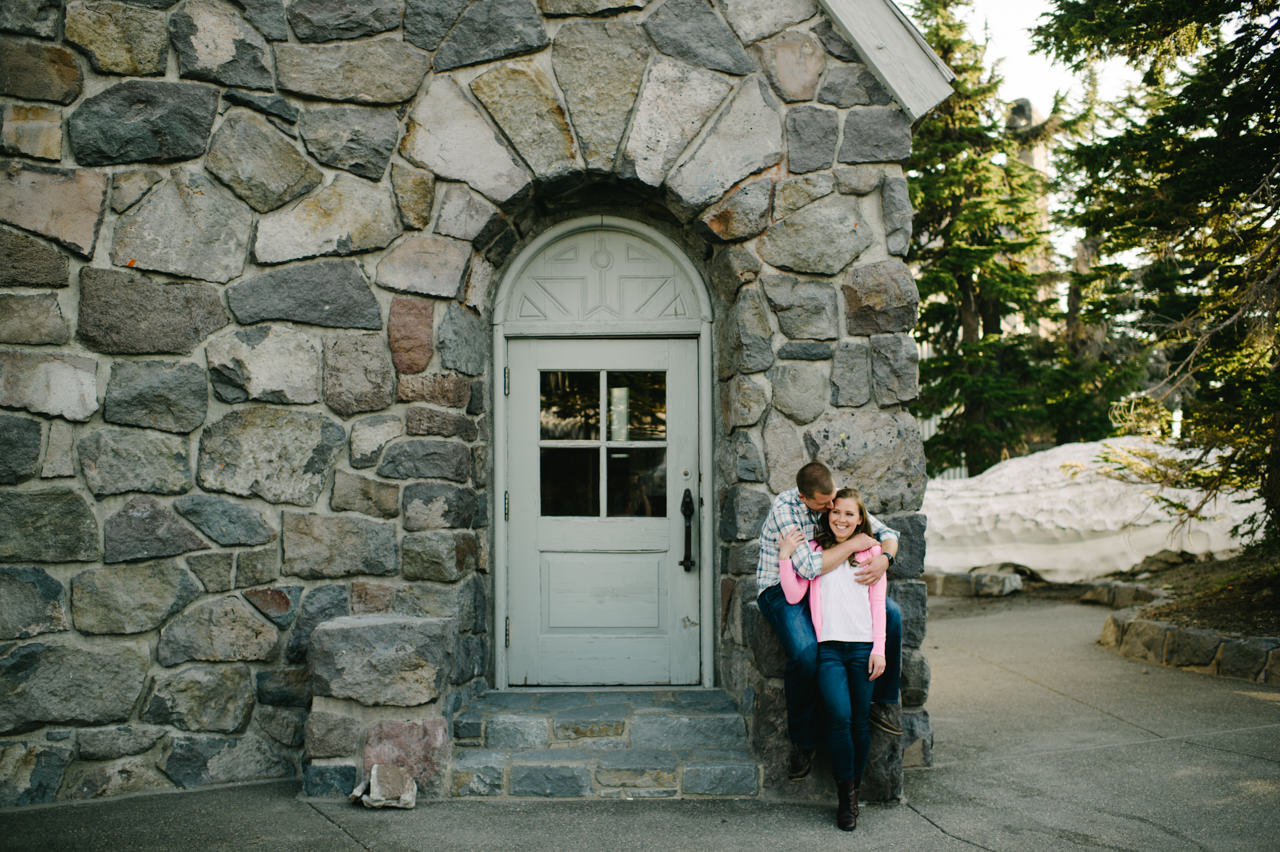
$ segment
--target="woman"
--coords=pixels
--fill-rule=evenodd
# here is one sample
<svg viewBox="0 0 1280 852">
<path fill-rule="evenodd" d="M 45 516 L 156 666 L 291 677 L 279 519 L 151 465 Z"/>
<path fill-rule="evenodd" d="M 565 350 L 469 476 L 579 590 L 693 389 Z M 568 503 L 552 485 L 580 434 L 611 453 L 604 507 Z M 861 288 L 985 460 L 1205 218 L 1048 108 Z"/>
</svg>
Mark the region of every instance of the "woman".
<svg viewBox="0 0 1280 852">
<path fill-rule="evenodd" d="M 854 830 L 859 812 L 857 797 L 869 750 L 870 733 L 869 716 L 873 683 L 885 670 L 885 603 L 887 580 L 882 576 L 872 587 L 858 583 L 854 575 L 856 563 L 878 556 L 879 545 L 854 555 L 853 564 L 847 561 L 813 581 L 803 580 L 792 569 L 790 556 L 805 540 L 795 529 L 783 539 L 779 548 L 781 585 L 789 603 L 796 603 L 808 592 L 810 611 L 818 641 L 818 685 L 828 713 L 830 755 L 837 787 L 837 826 L 844 831 Z M 870 526 L 863 501 L 854 489 L 837 490 L 830 511 L 819 524 L 815 545 L 827 548 L 860 533 L 870 535 Z"/>
</svg>

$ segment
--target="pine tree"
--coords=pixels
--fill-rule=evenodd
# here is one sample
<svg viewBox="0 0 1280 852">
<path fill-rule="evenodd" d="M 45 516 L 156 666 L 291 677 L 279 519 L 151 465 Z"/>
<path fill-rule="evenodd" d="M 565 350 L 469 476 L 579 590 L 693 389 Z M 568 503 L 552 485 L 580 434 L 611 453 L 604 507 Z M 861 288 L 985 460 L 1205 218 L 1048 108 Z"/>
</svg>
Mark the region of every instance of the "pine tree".
<svg viewBox="0 0 1280 852">
<path fill-rule="evenodd" d="M 1194 516 L 1215 496 L 1258 492 L 1264 505 L 1252 528 L 1270 545 L 1280 544 L 1280 173 L 1280 4 L 1273 0 L 1210 0 L 1173 4 L 1156 0 L 1054 0 L 1055 10 L 1036 31 L 1037 46 L 1080 69 L 1099 59 L 1122 57 L 1144 73 L 1141 88 L 1105 118 L 1098 135 L 1074 147 L 1069 158 L 1076 182 L 1072 220 L 1090 235 L 1105 258 L 1138 252 L 1144 260 L 1130 264 L 1129 275 L 1146 330 L 1158 337 L 1170 369 L 1154 396 L 1176 396 L 1185 410 L 1182 453 L 1158 453 L 1127 459 L 1129 472 L 1150 482 L 1203 489 L 1204 499 L 1179 508 Z"/>
<path fill-rule="evenodd" d="M 1051 343 L 1034 332 L 1051 308 L 1046 293 L 1045 178 L 1018 156 L 1046 130 L 1045 124 L 1018 135 L 1006 127 L 1009 106 L 998 98 L 999 77 L 985 64 L 985 46 L 970 40 L 956 12 L 968 5 L 967 0 L 920 0 L 914 12 L 928 42 L 955 74 L 954 94 L 924 119 L 916 130 L 908 170 L 915 215 L 908 261 L 916 269 L 922 305 L 916 336 L 932 350 L 921 366 L 922 391 L 915 409 L 922 416 L 940 415 L 939 431 L 925 443 L 931 473 L 964 463 L 972 475 L 1009 456 L 1024 453 L 1027 434 L 1043 428 L 1046 414 L 1043 384 L 1054 357 Z"/>
</svg>

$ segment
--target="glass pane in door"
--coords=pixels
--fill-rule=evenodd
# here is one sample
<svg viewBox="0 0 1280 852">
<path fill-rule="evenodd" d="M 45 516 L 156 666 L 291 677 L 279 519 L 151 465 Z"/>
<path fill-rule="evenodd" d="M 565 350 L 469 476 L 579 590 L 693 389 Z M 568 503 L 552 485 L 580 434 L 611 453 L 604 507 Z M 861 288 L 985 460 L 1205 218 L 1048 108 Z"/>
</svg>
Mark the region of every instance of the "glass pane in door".
<svg viewBox="0 0 1280 852">
<path fill-rule="evenodd" d="M 540 376 L 540 437 L 544 440 L 596 440 L 600 437 L 599 420 L 599 371 L 582 372 L 578 371 L 541 371 Z"/>
<path fill-rule="evenodd" d="M 615 516 L 665 517 L 666 513 L 666 448 L 652 448 L 611 448 L 608 452 L 607 474 L 608 480 L 608 515 Z"/>
<path fill-rule="evenodd" d="M 666 372 L 610 371 L 607 376 L 607 396 L 609 429 L 608 440 L 613 441 L 631 441 L 662 440 L 666 438 Z"/>
<path fill-rule="evenodd" d="M 599 450 L 595 448 L 566 448 L 544 447 L 540 450 L 541 516 L 599 516 Z"/>
</svg>

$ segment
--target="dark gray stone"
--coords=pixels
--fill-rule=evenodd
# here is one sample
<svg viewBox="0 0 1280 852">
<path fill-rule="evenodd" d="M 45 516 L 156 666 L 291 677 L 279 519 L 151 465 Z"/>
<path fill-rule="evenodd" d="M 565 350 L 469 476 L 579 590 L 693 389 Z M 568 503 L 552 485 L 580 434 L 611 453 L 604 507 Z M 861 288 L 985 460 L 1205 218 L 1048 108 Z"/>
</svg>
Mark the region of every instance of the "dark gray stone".
<svg viewBox="0 0 1280 852">
<path fill-rule="evenodd" d="M 756 600 L 756 587 L 753 577 L 738 586 L 743 592 L 741 603 L 741 617 L 743 642 L 750 650 L 755 669 L 764 677 L 773 678 L 780 678 L 784 676 L 787 662 L 786 652 L 772 627 L 759 610 Z"/>
<path fill-rule="evenodd" d="M 256 509 L 219 497 L 204 495 L 188 495 L 180 498 L 174 502 L 175 510 L 220 546 L 249 546 L 265 544 L 276 539 L 276 533 Z"/>
<path fill-rule="evenodd" d="M 637 748 L 678 749 L 703 749 L 741 748 L 746 742 L 746 727 L 743 717 L 736 713 L 723 714 L 691 715 L 644 714 L 633 717 L 631 724 L 631 746 Z"/>
<path fill-rule="evenodd" d="M 76 737 L 79 758 L 83 760 L 110 760 L 146 752 L 168 733 L 163 727 L 141 724 L 128 724 L 108 727 L 84 729 L 78 731 Z"/>
<path fill-rule="evenodd" d="M 312 579 L 348 576 L 354 574 L 393 575 L 398 572 L 395 526 L 366 519 L 343 516 L 329 517 L 290 512 L 285 512 L 282 521 L 282 539 L 284 550 L 282 569 L 285 574 Z"/>
<path fill-rule="evenodd" d="M 848 65 L 834 65 L 828 70 L 817 97 L 820 102 L 842 108 L 867 105 L 886 106 L 892 104 L 892 98 L 883 88 L 866 66 L 859 63 Z"/>
<path fill-rule="evenodd" d="M 32 478 L 39 472 L 43 428 L 40 421 L 32 418 L 0 413 L 0 485 L 13 485 Z"/>
<path fill-rule="evenodd" d="M 264 585 L 280 577 L 281 557 L 278 548 L 273 546 L 256 550 L 241 551 L 236 554 L 235 567 L 235 588 Z"/>
<path fill-rule="evenodd" d="M 898 162 L 906 160 L 911 154 L 911 140 L 910 121 L 904 113 L 895 107 L 887 106 L 870 106 L 850 109 L 846 115 L 842 140 L 837 158 L 841 163 Z"/>
<path fill-rule="evenodd" d="M 227 301 L 232 312 L 241 325 L 270 320 L 283 320 L 328 327 L 374 329 L 382 329 L 381 310 L 367 280 L 356 263 L 348 260 L 322 260 L 280 268 L 233 285 L 227 289 Z"/>
<path fill-rule="evenodd" d="M 246 725 L 253 706 L 252 677 L 248 667 L 242 664 L 226 666 L 193 665 L 174 672 L 162 672 L 156 675 L 151 694 L 144 705 L 140 717 L 145 722 L 171 726 L 184 731 L 199 731 L 230 733 L 240 730 Z"/>
<path fill-rule="evenodd" d="M 358 106 L 336 106 L 332 107 L 312 107 L 302 114 L 298 127 L 308 150 L 320 163 L 349 171 L 364 178 L 376 181 L 381 179 L 398 140 L 399 132 L 399 119 L 390 109 Z"/>
<path fill-rule="evenodd" d="M 162 361 L 117 361 L 113 365 L 104 400 L 103 418 L 110 423 L 156 429 L 185 434 L 197 428 L 204 422 L 208 405 L 208 388 L 204 369 L 193 363 Z"/>
<path fill-rule="evenodd" d="M 470 0 L 406 0 L 403 22 L 405 40 L 425 50 L 434 51 L 450 30 L 468 4 Z"/>
<path fill-rule="evenodd" d="M 356 38 L 388 31 L 399 26 L 401 18 L 401 3 L 396 0 L 309 0 L 293 0 L 287 10 L 288 21 L 300 42 L 320 42 Z"/>
<path fill-rule="evenodd" d="M 749 74 L 756 66 L 724 19 L 704 0 L 669 0 L 646 20 L 643 26 L 659 49 L 664 53 L 692 64 L 736 75 Z"/>
<path fill-rule="evenodd" d="M 482 510 L 478 505 L 480 498 L 474 490 L 439 482 L 422 482 L 406 485 L 403 492 L 403 521 L 405 529 L 411 531 L 446 528 L 470 528 L 476 525 Z"/>
<path fill-rule="evenodd" d="M 502 795 L 506 758 L 505 753 L 471 748 L 457 751 L 451 769 L 452 783 L 450 793 L 456 797 L 485 796 Z"/>
<path fill-rule="evenodd" d="M 72 615 L 76 629 L 82 633 L 99 634 L 124 634 L 143 633 L 161 626 L 167 619 L 196 599 L 202 591 L 201 585 L 192 574 L 171 559 L 132 564 L 91 568 L 75 576 L 71 581 Z"/>
<path fill-rule="evenodd" d="M 839 132 L 838 115 L 835 110 L 809 105 L 792 107 L 787 111 L 786 130 L 788 153 L 788 170 L 795 175 L 830 168 L 834 159 Z"/>
<path fill-rule="evenodd" d="M 812 341 L 789 341 L 779 348 L 777 355 L 778 359 L 787 360 L 819 361 L 832 360 L 832 349 L 829 344 Z"/>
<path fill-rule="evenodd" d="M 1212 663 L 1223 640 L 1222 636 L 1215 631 L 1180 627 L 1169 632 L 1164 654 L 1164 661 L 1166 665 L 1181 667 L 1206 667 Z"/>
<path fill-rule="evenodd" d="M 524 749 L 542 749 L 548 747 L 549 737 L 548 719 L 543 716 L 534 716 L 515 714 L 508 715 L 496 714 L 489 717 L 485 726 L 485 747 L 492 749 L 519 750 Z"/>
<path fill-rule="evenodd" d="M 362 772 L 354 765 L 318 765 L 307 762 L 303 769 L 303 795 L 315 798 L 345 798 L 356 788 Z"/>
<path fill-rule="evenodd" d="M 257 734 L 249 733 L 239 737 L 231 737 L 212 734 L 187 734 L 174 736 L 169 754 L 160 768 L 177 786 L 188 788 L 206 785 L 290 777 L 295 773 L 294 763 L 285 752 Z"/>
<path fill-rule="evenodd" d="M 296 749 L 302 746 L 304 741 L 304 725 L 309 714 L 302 710 L 263 706 L 254 709 L 254 722 L 257 727 L 278 743 L 292 749 Z"/>
<path fill-rule="evenodd" d="M 871 335 L 871 367 L 873 394 L 877 404 L 883 407 L 912 401 L 919 395 L 918 372 L 919 349 L 914 340 L 906 333 Z"/>
<path fill-rule="evenodd" d="M 256 689 L 256 698 L 260 705 L 300 708 L 305 709 L 310 707 L 311 699 L 310 680 L 306 667 L 272 669 L 257 672 L 255 677 Z"/>
<path fill-rule="evenodd" d="M 474 377 L 483 373 L 489 349 L 489 334 L 485 323 L 479 315 L 455 303 L 450 303 L 437 333 L 436 344 L 443 366 Z"/>
<path fill-rule="evenodd" d="M 229 322 L 218 288 L 202 283 L 166 283 L 134 271 L 83 267 L 80 276 L 79 318 L 77 336 L 90 350 L 112 354 L 187 354 L 209 335 Z"/>
<path fill-rule="evenodd" d="M 227 89 L 222 94 L 223 99 L 226 104 L 234 106 L 243 106 L 269 116 L 279 119 L 287 124 L 294 124 L 298 121 L 300 109 L 278 94 L 265 95 L 234 89 Z"/>
<path fill-rule="evenodd" d="M 35 345 L 63 345 L 70 339 L 70 330 L 61 310 L 57 296 L 53 294 L 20 295 L 14 294 L 0 294 L 0 343 Z"/>
<path fill-rule="evenodd" d="M 457 19 L 452 29 L 440 44 L 434 56 L 433 65 L 436 72 L 541 50 L 550 42 L 533 0 L 476 0 Z"/>
<path fill-rule="evenodd" d="M 73 51 L 61 46 L 35 43 L 7 36 L 0 36 L 0 54 L 5 58 L 0 67 L 0 94 L 25 100 L 47 101 L 67 105 L 79 97 L 83 89 L 83 73 Z"/>
<path fill-rule="evenodd" d="M 765 472 L 764 463 L 760 451 L 751 437 L 747 432 L 739 430 L 734 432 L 730 439 L 733 456 L 735 461 L 734 474 L 739 481 L 750 482 L 763 482 L 765 478 Z"/>
<path fill-rule="evenodd" d="M 268 58 L 270 51 L 265 39 L 247 21 L 228 6 L 213 0 L 191 0 L 169 17 L 170 41 L 177 55 L 180 76 L 248 89 L 272 90 L 274 81 Z"/>
<path fill-rule="evenodd" d="M 1219 674 L 1226 677 L 1240 678 L 1257 682 L 1260 673 L 1267 667 L 1269 653 L 1280 646 L 1280 641 L 1270 638 L 1251 637 L 1242 639 L 1229 639 L 1223 642 L 1219 662 Z M 1169 630 L 1170 638 L 1179 631 Z"/>
<path fill-rule="evenodd" d="M 0 647 L 0 733 L 20 733 L 51 724 L 100 725 L 123 721 L 131 715 L 145 685 L 151 655 L 146 641 L 112 643 L 104 646 L 84 647 L 39 642 L 23 644 L 9 643 Z"/>
<path fill-rule="evenodd" d="M 283 0 L 230 0 L 234 5 L 242 10 L 246 19 L 267 39 L 273 41 L 286 41 L 289 37 L 289 30 Z"/>
<path fill-rule="evenodd" d="M 535 764 L 513 765 L 510 771 L 510 795 L 546 798 L 576 798 L 593 795 L 589 770 L 584 767 L 560 764 L 541 765 Z"/>
<path fill-rule="evenodd" d="M 218 89 L 207 85 L 158 81 L 129 80 L 118 84 L 83 101 L 71 114 L 67 122 L 67 132 L 72 152 L 80 166 L 93 166 L 140 162 L 171 162 L 195 158 L 204 154 L 218 106 Z M 121 115 L 130 115 L 131 121 L 119 121 Z"/>
<path fill-rule="evenodd" d="M 914 579 L 923 575 L 926 550 L 926 542 L 927 516 L 918 512 L 908 512 L 881 516 L 878 518 L 899 534 L 899 544 L 894 563 L 889 576 L 894 579 Z"/>
<path fill-rule="evenodd" d="M 0 766 L 21 768 L 21 773 L 0 777 L 0 809 L 53 802 L 62 785 L 65 773 L 75 756 L 75 750 L 66 746 L 45 743 L 5 741 L 0 743 Z M 8 10 L 7 3 L 3 10 Z"/>
<path fill-rule="evenodd" d="M 157 660 L 165 667 L 188 661 L 223 662 L 268 660 L 274 655 L 279 637 L 279 631 L 238 595 L 200 600 L 170 620 L 161 631 L 156 650 Z"/>
<path fill-rule="evenodd" d="M 912 231 L 912 210 L 906 179 L 901 177 L 886 177 L 881 184 L 882 216 L 886 233 L 887 249 L 891 255 L 905 256 L 908 250 Z"/>
<path fill-rule="evenodd" d="M 756 796 L 759 791 L 759 767 L 753 762 L 741 761 L 694 763 L 685 766 L 682 777 L 682 791 L 686 794 L 714 795 L 719 796 Z"/>
<path fill-rule="evenodd" d="M 865 338 L 857 338 L 849 340 L 842 340 L 837 344 L 834 354 L 831 378 L 832 388 L 831 404 L 846 407 L 857 407 L 865 404 L 871 399 L 871 349 L 869 340 Z"/>
<path fill-rule="evenodd" d="M 67 595 L 61 583 L 39 567 L 30 566 L 0 567 L 0 639 L 20 639 L 44 633 L 64 631 L 68 629 L 67 608 Z"/>
<path fill-rule="evenodd" d="M 341 617 L 318 625 L 312 633 L 308 657 L 315 695 L 352 700 L 367 706 L 417 707 L 437 700 L 446 686 L 457 641 L 457 626 L 455 620 L 442 618 L 421 618 L 377 615 Z"/>
<path fill-rule="evenodd" d="M 931 680 L 931 669 L 923 653 L 919 649 L 907 648 L 903 650 L 901 676 L 901 701 L 905 707 L 921 707 L 926 703 Z"/>
<path fill-rule="evenodd" d="M 207 168 L 238 197 L 258 212 L 271 211 L 315 188 L 323 180 L 323 173 L 306 159 L 296 146 L 265 119 L 245 110 L 231 109 L 211 140 L 205 163 Z"/>
<path fill-rule="evenodd" d="M 186 438 L 178 436 L 128 428 L 102 427 L 78 441 L 76 447 L 86 485 L 96 497 L 135 491 L 159 494 L 180 494 L 190 490 L 193 484 Z"/>
<path fill-rule="evenodd" d="M 56 37 L 61 20 L 64 0 L 8 0 L 0 9 L 0 31 L 11 32 L 34 36 L 45 39 L 52 39 Z"/>
<path fill-rule="evenodd" d="M 831 340 L 838 336 L 836 290 L 830 283 L 794 277 L 790 275 L 769 274 L 761 276 L 761 284 L 781 330 L 786 336 L 795 340 Z"/>
<path fill-rule="evenodd" d="M 29 492 L 0 492 L 0 562 L 61 562 L 94 561 L 100 557 L 97 521 L 84 497 L 74 491 L 60 490 Z"/>
<path fill-rule="evenodd" d="M 466 445 L 454 441 L 423 439 L 407 439 L 392 444 L 384 451 L 382 461 L 377 470 L 378 475 L 395 479 L 444 479 L 456 482 L 466 482 L 470 474 L 470 454 Z"/>
<path fill-rule="evenodd" d="M 762 492 L 735 485 L 729 488 L 726 493 L 720 519 L 719 530 L 721 539 L 743 541 L 757 537 L 772 501 L 768 495 Z"/>
<path fill-rule="evenodd" d="M 908 267 L 897 258 L 854 267 L 849 271 L 847 283 L 843 285 L 846 314 L 846 330 L 849 335 L 867 335 L 890 332 L 907 332 L 915 325 L 919 304 L 919 294 L 913 277 Z"/>
<path fill-rule="evenodd" d="M 331 335 L 325 339 L 323 383 L 325 403 L 344 419 L 361 412 L 377 411 L 390 407 L 396 400 L 396 372 L 385 337 L 375 334 Z"/>
<path fill-rule="evenodd" d="M 314 504 L 325 486 L 327 472 L 345 442 L 346 434 L 339 424 L 319 414 L 265 407 L 234 410 L 205 428 L 200 441 L 198 479 L 204 490 L 225 492 L 242 496 L 257 496 L 270 502 L 309 506 Z"/>
<path fill-rule="evenodd" d="M 209 544 L 188 527 L 172 512 L 151 497 L 139 496 L 133 498 L 120 510 L 108 518 L 103 525 L 104 552 L 103 561 L 109 563 L 159 558 L 209 548 Z"/>
<path fill-rule="evenodd" d="M 918 649 L 922 647 L 925 636 L 928 608 L 927 597 L 927 586 L 920 580 L 890 580 L 888 595 L 898 604 L 902 612 L 903 636 L 903 649 Z"/>
<path fill-rule="evenodd" d="M 307 658 L 311 634 L 318 625 L 324 622 L 349 615 L 351 611 L 351 595 L 349 585 L 326 585 L 310 589 L 304 594 L 299 615 L 291 631 L 286 649 L 286 660 L 292 663 L 304 662 Z M 274 688 L 280 693 L 278 703 L 295 702 L 300 700 L 301 690 L 305 689 L 305 694 L 308 704 L 312 694 L 310 679 L 308 675 L 302 685 L 294 686 L 287 678 Z M 260 680 L 259 690 L 264 689 Z M 294 704 L 291 706 L 309 706 Z"/>
<path fill-rule="evenodd" d="M 37 237 L 9 227 L 0 226 L 0 286 L 39 287 L 61 288 L 68 286 L 69 258 L 52 244 Z"/>
</svg>

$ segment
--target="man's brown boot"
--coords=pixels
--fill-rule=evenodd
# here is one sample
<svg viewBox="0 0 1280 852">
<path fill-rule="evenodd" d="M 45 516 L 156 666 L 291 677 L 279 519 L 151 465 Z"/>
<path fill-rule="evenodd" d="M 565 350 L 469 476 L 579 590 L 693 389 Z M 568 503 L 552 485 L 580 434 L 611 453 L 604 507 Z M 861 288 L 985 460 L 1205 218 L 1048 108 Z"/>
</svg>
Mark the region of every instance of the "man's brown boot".
<svg viewBox="0 0 1280 852">
<path fill-rule="evenodd" d="M 800 781 L 807 777 L 811 771 L 815 753 L 814 749 L 804 749 L 792 743 L 789 761 L 788 776 L 791 781 Z"/>
</svg>

